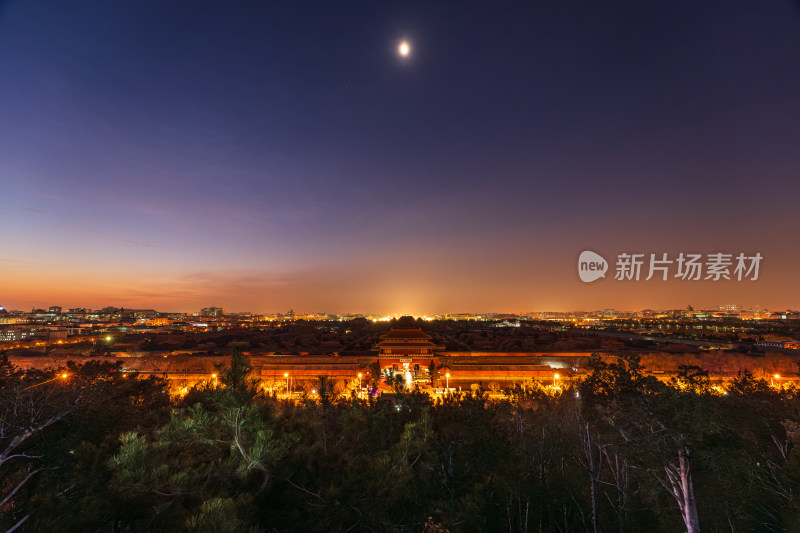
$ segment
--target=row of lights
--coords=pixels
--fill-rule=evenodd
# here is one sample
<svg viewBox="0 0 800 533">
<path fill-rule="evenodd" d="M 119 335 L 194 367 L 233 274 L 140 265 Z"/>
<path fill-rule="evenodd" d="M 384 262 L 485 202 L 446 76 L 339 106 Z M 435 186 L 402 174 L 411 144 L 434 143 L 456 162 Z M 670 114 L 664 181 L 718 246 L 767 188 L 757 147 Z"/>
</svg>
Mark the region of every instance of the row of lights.
<svg viewBox="0 0 800 533">
<path fill-rule="evenodd" d="M 774 380 L 778 380 L 781 378 L 780 374 L 773 374 L 770 382 L 771 386 L 775 386 Z M 360 371 L 357 375 L 359 382 L 359 396 L 362 388 L 362 381 L 363 375 Z M 557 387 L 557 382 L 561 377 L 558 373 L 554 373 L 553 380 L 553 387 Z M 287 381 L 286 389 L 289 393 L 289 384 L 290 374 L 287 372 L 283 373 Z M 445 375 L 446 379 L 446 389 L 449 389 L 449 381 L 450 373 L 447 371 Z M 35 387 L 58 379 L 58 377 L 52 379 L 39 384 L 27 388 Z M 63 379 L 68 378 L 68 374 L 64 373 L 59 376 Z M 211 376 L 216 382 L 217 377 L 218 377 L 216 373 L 212 373 Z M 316 392 L 312 389 L 312 393 Z M 124 374 L 123 377 L 127 377 Z"/>
</svg>

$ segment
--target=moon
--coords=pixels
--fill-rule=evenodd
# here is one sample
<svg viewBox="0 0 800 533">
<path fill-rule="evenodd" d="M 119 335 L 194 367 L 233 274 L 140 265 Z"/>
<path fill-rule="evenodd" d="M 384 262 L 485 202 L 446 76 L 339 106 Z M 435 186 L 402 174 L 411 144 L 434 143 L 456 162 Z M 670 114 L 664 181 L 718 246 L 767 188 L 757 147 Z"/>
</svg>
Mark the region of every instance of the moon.
<svg viewBox="0 0 800 533">
<path fill-rule="evenodd" d="M 403 41 L 399 44 L 398 49 L 398 53 L 403 57 L 408 57 L 411 51 L 409 43 L 407 41 Z"/>
</svg>

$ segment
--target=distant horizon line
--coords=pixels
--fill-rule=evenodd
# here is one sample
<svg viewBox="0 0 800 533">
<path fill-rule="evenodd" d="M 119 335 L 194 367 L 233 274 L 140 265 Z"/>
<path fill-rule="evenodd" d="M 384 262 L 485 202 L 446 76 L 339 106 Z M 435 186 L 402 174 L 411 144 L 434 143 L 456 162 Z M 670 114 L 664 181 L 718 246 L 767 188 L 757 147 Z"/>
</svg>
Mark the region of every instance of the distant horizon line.
<svg viewBox="0 0 800 533">
<path fill-rule="evenodd" d="M 224 306 L 209 306 L 200 310 L 182 311 L 163 311 L 153 307 L 130 307 L 109 305 L 98 308 L 76 306 L 70 307 L 55 305 L 43 307 L 32 307 L 30 311 L 18 309 L 12 309 L 0 305 L 0 309 L 9 312 L 31 313 L 37 310 L 49 311 L 51 307 L 60 307 L 63 312 L 72 309 L 85 309 L 93 312 L 108 309 L 143 311 L 151 311 L 168 314 L 179 314 L 192 315 L 200 312 L 204 309 L 221 309 L 225 314 L 234 315 L 246 314 L 268 316 L 293 314 L 302 316 L 317 315 L 380 317 L 389 319 L 404 316 L 410 316 L 417 318 L 437 317 L 449 315 L 468 315 L 473 316 L 496 315 L 528 315 L 540 313 L 594 313 L 608 311 L 619 313 L 632 313 L 646 311 L 662 312 L 675 311 L 722 311 L 725 306 L 738 307 L 738 311 L 767 311 L 771 308 L 758 305 L 747 307 L 736 304 L 718 304 L 711 306 L 694 306 L 659 308 L 646 307 L 639 309 L 619 309 L 612 307 L 595 308 L 591 309 L 508 311 L 487 311 L 483 312 L 449 311 L 432 313 L 390 313 L 358 312 L 296 311 L 292 308 L 287 311 L 272 311 L 266 312 L 244 311 L 227 311 Z M 790 307 L 773 307 L 774 311 L 798 312 Z"/>
</svg>

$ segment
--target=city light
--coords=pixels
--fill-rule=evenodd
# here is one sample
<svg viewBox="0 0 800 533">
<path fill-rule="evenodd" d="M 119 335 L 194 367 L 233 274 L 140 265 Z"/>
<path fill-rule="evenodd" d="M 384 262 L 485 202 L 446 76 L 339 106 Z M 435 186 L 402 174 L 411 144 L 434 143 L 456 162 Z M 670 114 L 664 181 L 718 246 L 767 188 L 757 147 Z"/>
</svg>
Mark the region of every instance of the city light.
<svg viewBox="0 0 800 533">
<path fill-rule="evenodd" d="M 62 373 L 50 379 L 37 384 L 26 387 L 20 390 L 24 391 L 44 385 L 60 379 L 65 380 L 70 376 L 66 373 Z"/>
</svg>

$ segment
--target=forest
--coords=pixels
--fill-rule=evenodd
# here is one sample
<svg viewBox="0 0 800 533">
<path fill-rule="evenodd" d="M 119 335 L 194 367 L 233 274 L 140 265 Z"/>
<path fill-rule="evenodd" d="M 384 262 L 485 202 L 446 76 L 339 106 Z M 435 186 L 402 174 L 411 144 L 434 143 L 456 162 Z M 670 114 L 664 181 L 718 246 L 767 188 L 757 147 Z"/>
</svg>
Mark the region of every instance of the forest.
<svg viewBox="0 0 800 533">
<path fill-rule="evenodd" d="M 22 371 L 0 355 L 0 530 L 6 531 L 373 532 L 696 532 L 800 531 L 800 464 L 794 444 L 800 436 L 800 395 L 793 387 L 778 387 L 745 371 L 723 388 L 712 386 L 702 367 L 686 366 L 667 384 L 645 375 L 637 355 L 592 361 L 586 379 L 555 391 L 533 382 L 506 390 L 505 400 L 495 400 L 479 389 L 435 399 L 398 385 L 392 399 L 364 399 L 334 393 L 335 384 L 320 376 L 315 395 L 292 401 L 260 393 L 247 357 L 238 348 L 220 373 L 218 383 L 197 387 L 181 398 L 170 397 L 165 379 L 122 374 L 117 366 L 91 362 L 51 371 Z"/>
</svg>

